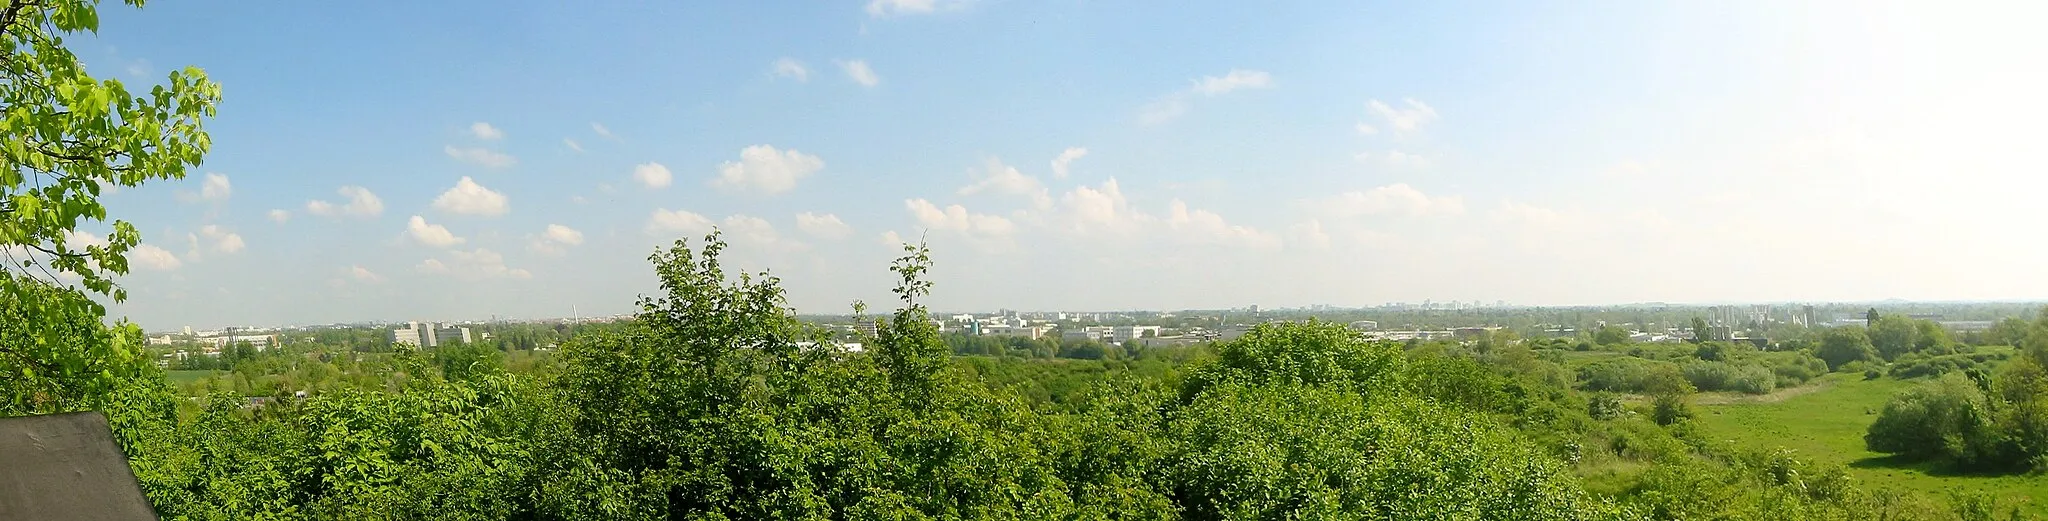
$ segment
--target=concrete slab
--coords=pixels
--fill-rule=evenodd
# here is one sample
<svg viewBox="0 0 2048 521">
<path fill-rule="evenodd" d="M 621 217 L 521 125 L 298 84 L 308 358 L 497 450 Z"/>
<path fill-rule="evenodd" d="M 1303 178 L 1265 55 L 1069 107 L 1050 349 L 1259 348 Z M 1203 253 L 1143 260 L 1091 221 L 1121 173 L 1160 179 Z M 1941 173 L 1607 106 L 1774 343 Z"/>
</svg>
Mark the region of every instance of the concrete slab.
<svg viewBox="0 0 2048 521">
<path fill-rule="evenodd" d="M 58 521 L 81 520 L 141 521 L 158 519 L 141 490 L 104 416 L 97 411 L 0 419 L 0 519 Z"/>
</svg>

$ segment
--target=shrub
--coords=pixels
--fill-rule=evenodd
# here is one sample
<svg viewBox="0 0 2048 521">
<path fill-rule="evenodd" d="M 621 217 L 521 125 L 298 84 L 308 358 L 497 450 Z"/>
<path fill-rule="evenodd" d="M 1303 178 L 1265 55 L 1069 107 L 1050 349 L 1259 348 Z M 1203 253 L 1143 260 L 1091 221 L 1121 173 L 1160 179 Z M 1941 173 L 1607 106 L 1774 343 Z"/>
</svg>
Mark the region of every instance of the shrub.
<svg viewBox="0 0 2048 521">
<path fill-rule="evenodd" d="M 1653 420 L 1660 425 L 1672 425 L 1694 417 L 1687 395 L 1682 393 L 1667 393 L 1657 395 L 1653 401 Z"/>
<path fill-rule="evenodd" d="M 1602 360 L 1591 363 L 1578 369 L 1578 379 L 1585 389 L 1597 391 L 1624 392 L 1644 392 L 1647 383 L 1656 371 L 1676 371 L 1676 365 L 1669 363 L 1629 357 Z"/>
<path fill-rule="evenodd" d="M 1827 367 L 1823 361 L 1804 353 L 1794 353 L 1789 357 L 1783 357 L 1777 364 L 1772 367 L 1772 371 L 1780 387 L 1799 385 L 1827 372 Z"/>
<path fill-rule="evenodd" d="M 1995 364 L 2006 359 L 2007 355 L 2000 353 L 1963 353 L 1934 356 L 1924 356 L 1914 353 L 1901 357 L 1889 370 L 1889 376 L 1902 379 L 1937 376 L 1955 372 L 1969 373 L 1973 372 L 1988 373 Z"/>
<path fill-rule="evenodd" d="M 1608 420 L 1620 417 L 1626 413 L 1626 409 L 1619 395 L 1604 392 L 1592 395 L 1588 400 L 1588 415 L 1594 419 L 1603 420 Z"/>
<path fill-rule="evenodd" d="M 1814 349 L 1814 355 L 1826 362 L 1831 369 L 1839 371 L 1856 371 L 1845 367 L 1852 363 L 1876 358 L 1876 352 L 1871 343 L 1870 339 L 1861 327 L 1841 327 L 1826 330 L 1819 346 Z"/>
<path fill-rule="evenodd" d="M 1725 362 L 1695 362 L 1684 365 L 1683 369 L 1686 380 L 1699 390 L 1708 391 L 1735 391 L 1753 394 L 1765 394 L 1776 388 L 1776 377 L 1772 370 L 1759 365 L 1737 365 Z"/>
<path fill-rule="evenodd" d="M 1890 401 L 1864 435 L 1867 448 L 1875 452 L 1922 457 L 1939 457 L 1957 461 L 1970 461 L 1985 446 L 1989 413 L 1985 396 L 1974 382 L 1960 375 L 1947 375 L 1919 387 L 1902 392 Z"/>
</svg>

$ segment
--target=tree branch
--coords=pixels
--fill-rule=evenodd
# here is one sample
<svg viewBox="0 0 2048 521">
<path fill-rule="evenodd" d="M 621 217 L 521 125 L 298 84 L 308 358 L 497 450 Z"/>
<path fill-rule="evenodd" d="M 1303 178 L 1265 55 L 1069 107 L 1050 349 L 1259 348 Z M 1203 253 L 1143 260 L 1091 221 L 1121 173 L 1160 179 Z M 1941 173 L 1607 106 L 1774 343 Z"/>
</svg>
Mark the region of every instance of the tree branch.
<svg viewBox="0 0 2048 521">
<path fill-rule="evenodd" d="M 61 253 L 45 248 L 38 244 L 25 244 L 24 246 L 55 257 L 72 258 L 88 258 L 90 254 L 82 253 Z"/>
</svg>

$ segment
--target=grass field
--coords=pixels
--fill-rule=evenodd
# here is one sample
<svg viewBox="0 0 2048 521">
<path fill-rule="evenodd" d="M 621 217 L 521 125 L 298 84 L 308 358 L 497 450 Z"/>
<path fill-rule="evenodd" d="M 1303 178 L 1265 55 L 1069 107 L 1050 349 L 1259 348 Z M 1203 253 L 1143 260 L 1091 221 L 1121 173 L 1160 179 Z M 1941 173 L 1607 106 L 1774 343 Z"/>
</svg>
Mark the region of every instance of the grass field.
<svg viewBox="0 0 2048 521">
<path fill-rule="evenodd" d="M 207 370 L 168 370 L 167 380 L 176 385 L 183 385 L 200 379 L 215 373 L 217 371 Z"/>
<path fill-rule="evenodd" d="M 2037 515 L 2048 515 L 2048 477 L 2017 475 L 1953 475 L 1931 469 L 1929 465 L 1901 460 L 1865 450 L 1862 435 L 1892 394 L 1920 383 L 1891 379 L 1863 380 L 1861 375 L 1832 374 L 1809 386 L 1820 386 L 1803 392 L 1781 392 L 1785 395 L 1712 400 L 1726 402 L 1700 406 L 1700 421 L 1708 434 L 1751 446 L 1780 447 L 1794 450 L 1801 458 L 1845 465 L 1856 480 L 1866 487 L 1891 487 L 1913 490 L 1939 498 L 1946 498 L 1950 491 L 1981 491 L 2008 498 L 2027 498 L 2027 509 Z"/>
</svg>

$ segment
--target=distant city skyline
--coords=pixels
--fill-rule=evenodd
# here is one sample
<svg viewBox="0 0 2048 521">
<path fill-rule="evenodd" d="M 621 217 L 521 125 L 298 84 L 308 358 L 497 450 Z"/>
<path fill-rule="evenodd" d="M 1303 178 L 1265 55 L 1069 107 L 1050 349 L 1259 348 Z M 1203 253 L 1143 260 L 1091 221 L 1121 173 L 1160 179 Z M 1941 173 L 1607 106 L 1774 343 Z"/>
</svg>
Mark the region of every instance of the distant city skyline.
<svg viewBox="0 0 2048 521">
<path fill-rule="evenodd" d="M 645 256 L 669 241 L 723 229 L 731 268 L 772 269 L 803 313 L 843 312 L 855 299 L 886 309 L 900 242 L 926 239 L 932 247 L 933 309 L 1188 309 L 1473 299 L 1545 306 L 1611 303 L 2048 299 L 2048 248 L 2026 238 L 2045 191 L 2048 72 L 2025 66 L 2048 51 L 2029 19 L 1990 6 L 1900 2 L 1579 4 L 1283 2 L 1279 3 L 895 2 L 589 5 L 460 1 L 381 6 L 195 0 L 103 9 L 100 33 L 66 38 L 93 73 L 142 91 L 177 67 L 202 66 L 223 88 L 209 156 L 188 178 L 107 194 L 110 217 L 132 220 L 144 237 L 122 282 L 132 297 L 110 311 L 153 328 L 225 323 L 276 324 L 624 313 L 656 286 Z"/>
<path fill-rule="evenodd" d="M 1692 309 L 1764 307 L 1790 313 L 1801 307 L 1848 308 L 1860 317 L 1861 307 L 1884 308 L 1965 305 L 2048 305 L 2048 299 L 2032 300 L 1912 301 L 1895 299 L 1862 301 L 1701 302 L 1697 303 L 1655 302 L 1550 305 L 1546 306 L 1492 303 L 1474 306 L 1472 301 L 1460 304 L 1454 309 L 1469 310 L 1530 309 L 1593 310 L 1658 309 L 1665 308 Z M 225 334 L 224 330 L 251 328 L 266 330 L 280 328 L 350 325 L 402 326 L 409 323 L 484 324 L 499 322 L 603 321 L 634 316 L 632 311 L 598 314 L 514 316 L 505 315 L 432 317 L 424 320 L 418 318 L 341 320 L 264 324 L 242 322 L 169 325 L 141 323 L 147 332 L 204 336 Z M 1011 314 L 1037 317 L 1059 315 L 1083 318 L 1106 315 L 1137 314 L 1171 314 L 1189 312 L 1255 313 L 1296 314 L 1306 312 L 1394 312 L 1430 309 L 1423 303 L 1388 302 L 1357 306 L 1344 306 L 1321 304 L 1261 307 L 1258 312 L 1250 311 L 1250 305 L 1229 308 L 1133 309 L 933 309 L 929 311 L 933 318 L 956 317 L 962 315 L 997 316 Z M 797 315 L 815 317 L 852 316 L 849 309 L 827 312 L 797 311 Z M 1435 302 L 1444 309 L 1452 309 L 1450 302 Z M 869 316 L 880 316 L 883 312 L 871 309 Z M 1839 311 L 1830 316 L 1844 314 Z"/>
</svg>

